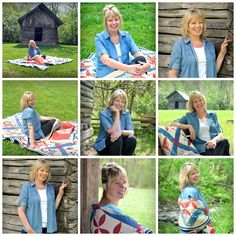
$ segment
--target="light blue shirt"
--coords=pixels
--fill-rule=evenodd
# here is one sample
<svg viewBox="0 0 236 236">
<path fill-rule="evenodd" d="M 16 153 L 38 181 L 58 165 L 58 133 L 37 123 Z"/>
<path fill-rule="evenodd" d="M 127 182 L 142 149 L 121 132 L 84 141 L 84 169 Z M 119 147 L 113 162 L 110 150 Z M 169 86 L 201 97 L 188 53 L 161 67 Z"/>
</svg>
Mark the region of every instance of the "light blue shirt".
<svg viewBox="0 0 236 236">
<path fill-rule="evenodd" d="M 18 206 L 21 207 L 26 207 L 26 216 L 32 229 L 37 233 L 42 233 L 42 218 L 40 202 L 40 197 L 38 191 L 36 187 L 35 182 L 29 182 L 31 183 L 27 183 L 22 186 L 18 202 Z M 53 233 L 57 231 L 56 213 L 55 198 L 55 192 L 53 186 L 47 184 L 45 187 L 46 187 L 47 199 L 47 232 L 49 233 Z M 22 229 L 26 232 L 28 231 L 26 229 L 23 225 Z"/>
<path fill-rule="evenodd" d="M 29 47 L 28 51 L 28 55 L 29 54 L 31 58 L 35 56 L 36 55 L 40 55 L 40 50 L 37 46 L 35 49 L 31 47 Z"/>
<path fill-rule="evenodd" d="M 192 126 L 195 131 L 196 136 L 195 140 L 192 140 L 193 145 L 195 146 L 199 153 L 201 153 L 205 152 L 206 146 L 206 141 L 200 139 L 199 136 L 199 127 L 200 127 L 198 118 L 195 112 L 191 112 L 193 113 L 186 113 L 186 115 L 179 119 L 178 122 L 182 124 L 188 124 Z M 210 135 L 211 140 L 212 139 L 218 135 L 220 133 L 222 133 L 222 129 L 218 121 L 218 119 L 216 113 L 212 112 L 207 112 L 208 118 L 208 122 L 210 127 L 209 131 Z"/>
<path fill-rule="evenodd" d="M 110 58 L 114 59 L 114 60 L 118 61 L 118 58 L 117 51 L 114 44 L 113 43 L 110 38 L 109 32 L 106 30 L 101 33 L 96 35 L 95 40 L 96 53 L 97 59 L 96 76 L 99 78 L 103 77 L 107 75 L 116 70 L 104 64 L 103 63 L 100 59 L 100 57 L 104 54 L 108 54 Z M 129 32 L 125 31 L 119 30 L 119 40 L 121 52 L 121 57 L 122 63 L 127 64 L 130 62 L 129 53 L 130 52 L 133 56 L 136 52 L 140 51 L 139 49 L 133 40 Z"/>
<path fill-rule="evenodd" d="M 97 139 L 95 143 L 95 148 L 97 151 L 101 151 L 106 148 L 105 140 L 109 135 L 107 131 L 107 130 L 111 128 L 114 122 L 114 119 L 112 111 L 108 108 L 107 108 L 102 111 L 101 111 L 99 115 L 100 123 L 100 128 L 99 133 Z M 133 124 L 131 118 L 130 113 L 128 110 L 126 111 L 121 112 L 120 119 L 120 126 L 121 130 L 133 130 Z"/>
<path fill-rule="evenodd" d="M 27 107 L 23 110 L 22 115 L 23 129 L 23 133 L 25 133 L 29 138 L 29 130 L 28 125 L 33 125 L 34 129 L 34 138 L 36 139 L 40 139 L 45 137 L 43 132 L 41 128 L 41 123 L 39 118 L 39 114 L 34 109 L 30 107 Z"/>
<path fill-rule="evenodd" d="M 198 59 L 195 51 L 191 44 L 191 42 L 189 38 L 182 38 L 184 39 L 177 40 L 174 44 L 172 50 L 171 56 L 169 62 L 169 68 L 170 70 L 174 69 L 179 70 L 179 74 L 178 77 L 181 78 L 199 78 L 198 61 Z M 217 77 L 216 68 L 216 60 L 215 49 L 213 44 L 207 40 L 203 40 L 203 45 L 205 50 L 206 60 L 206 77 L 209 78 L 215 78 Z"/>
</svg>

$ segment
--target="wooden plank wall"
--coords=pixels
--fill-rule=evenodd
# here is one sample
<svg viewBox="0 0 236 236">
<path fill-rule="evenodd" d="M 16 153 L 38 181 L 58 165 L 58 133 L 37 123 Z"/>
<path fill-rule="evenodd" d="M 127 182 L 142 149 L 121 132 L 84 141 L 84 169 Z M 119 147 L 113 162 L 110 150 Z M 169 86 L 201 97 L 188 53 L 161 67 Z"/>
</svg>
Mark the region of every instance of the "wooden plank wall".
<svg viewBox="0 0 236 236">
<path fill-rule="evenodd" d="M 187 9 L 192 8 L 197 8 L 201 10 L 206 17 L 207 31 L 206 37 L 215 45 L 217 52 L 219 52 L 220 46 L 224 39 L 228 34 L 233 40 L 233 3 L 218 3 L 214 2 L 208 3 L 173 3 L 159 3 L 158 18 L 158 23 L 159 45 L 158 43 L 159 51 L 159 78 L 168 78 L 168 63 L 172 48 L 174 42 L 181 38 L 180 31 L 180 21 Z M 233 77 L 233 41 L 228 47 L 228 51 L 220 71 L 217 77 Z"/>
<path fill-rule="evenodd" d="M 60 185 L 65 178 L 70 181 L 70 183 L 66 190 L 59 207 L 57 211 L 57 215 L 58 233 L 78 233 L 78 194 L 77 173 L 78 175 L 77 166 L 77 159 L 64 159 L 66 158 L 57 159 L 47 159 L 50 164 L 52 174 L 49 183 L 54 186 L 57 194 Z M 22 224 L 19 219 L 17 212 L 17 205 L 18 199 L 20 192 L 21 186 L 29 181 L 29 175 L 30 169 L 32 165 L 36 159 L 26 159 L 8 158 L 3 160 L 3 217 L 2 221 L 3 223 L 3 233 L 20 233 Z"/>
</svg>

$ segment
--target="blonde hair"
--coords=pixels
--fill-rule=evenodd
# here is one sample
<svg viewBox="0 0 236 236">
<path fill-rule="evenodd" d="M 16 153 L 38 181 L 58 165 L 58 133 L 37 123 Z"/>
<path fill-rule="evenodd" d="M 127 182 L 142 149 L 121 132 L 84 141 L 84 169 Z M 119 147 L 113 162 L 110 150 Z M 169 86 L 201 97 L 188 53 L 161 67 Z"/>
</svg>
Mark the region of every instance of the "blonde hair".
<svg viewBox="0 0 236 236">
<path fill-rule="evenodd" d="M 188 104 L 188 108 L 190 112 L 195 112 L 195 107 L 194 109 L 193 104 L 194 100 L 199 98 L 203 99 L 205 104 L 205 109 L 206 107 L 206 100 L 205 96 L 198 91 L 196 90 L 197 91 L 193 91 L 190 96 L 189 99 Z"/>
<path fill-rule="evenodd" d="M 182 190 L 189 184 L 188 179 L 189 174 L 193 171 L 195 170 L 195 171 L 199 172 L 197 165 L 193 163 L 189 162 L 186 163 L 181 167 L 179 177 L 179 186 L 180 190 Z"/>
<path fill-rule="evenodd" d="M 30 40 L 28 44 L 29 47 L 32 47 L 33 43 L 36 47 L 36 42 L 34 40 Z"/>
<path fill-rule="evenodd" d="M 43 159 L 38 159 L 40 160 L 36 160 L 36 162 L 32 165 L 30 175 L 30 182 L 36 181 L 35 180 L 35 179 L 37 172 L 40 168 L 44 168 L 46 169 L 48 173 L 48 177 L 47 178 L 44 182 L 45 185 L 48 181 L 49 181 L 51 173 L 50 165 L 49 165 L 48 161 L 47 161 Z"/>
<path fill-rule="evenodd" d="M 28 101 L 30 99 L 35 99 L 35 98 L 34 94 L 30 91 L 25 91 L 21 98 L 20 103 L 20 107 L 22 111 L 26 108 L 24 107 L 28 107 L 29 106 Z"/>
<path fill-rule="evenodd" d="M 120 12 L 116 6 L 114 5 L 106 5 L 103 9 L 104 25 L 105 28 L 107 28 L 107 27 L 106 23 L 107 19 L 111 17 L 112 18 L 118 17 L 120 21 L 120 25 L 122 25 L 122 16 Z"/>
<path fill-rule="evenodd" d="M 108 103 L 108 107 L 112 106 L 114 99 L 119 98 L 121 98 L 122 102 L 123 100 L 125 104 L 123 109 L 122 111 L 126 110 L 128 106 L 128 99 L 127 95 L 124 90 L 120 89 L 116 89 L 112 94 L 110 98 Z"/>
<path fill-rule="evenodd" d="M 182 36 L 185 37 L 189 36 L 189 32 L 188 32 L 190 20 L 191 22 L 194 19 L 201 20 L 203 23 L 203 31 L 201 36 L 200 37 L 201 39 L 205 38 L 206 30 L 206 21 L 204 16 L 201 11 L 197 9 L 191 8 L 190 10 L 189 8 L 183 17 L 181 21 L 181 26 L 180 28 Z"/>
<path fill-rule="evenodd" d="M 107 198 L 107 196 L 109 193 L 109 187 L 110 183 L 120 179 L 122 179 L 126 180 L 128 186 L 128 178 L 126 170 L 121 166 L 114 162 L 109 162 L 111 163 L 107 163 L 103 164 L 101 171 L 101 178 L 103 186 L 103 194 L 102 198 Z M 126 194 L 128 190 L 128 188 L 127 187 Z"/>
</svg>

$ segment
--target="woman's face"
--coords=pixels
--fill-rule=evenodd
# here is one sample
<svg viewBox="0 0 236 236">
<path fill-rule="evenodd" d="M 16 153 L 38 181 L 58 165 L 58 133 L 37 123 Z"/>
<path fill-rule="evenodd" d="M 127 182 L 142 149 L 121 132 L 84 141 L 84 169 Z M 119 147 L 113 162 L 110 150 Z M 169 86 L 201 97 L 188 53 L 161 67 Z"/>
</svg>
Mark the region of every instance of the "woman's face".
<svg viewBox="0 0 236 236">
<path fill-rule="evenodd" d="M 125 179 L 119 178 L 118 179 L 114 179 L 114 180 L 110 182 L 108 191 L 110 199 L 112 200 L 119 201 L 121 199 L 123 199 L 127 191 L 128 185 L 127 181 Z"/>
<path fill-rule="evenodd" d="M 196 97 L 193 101 L 193 108 L 195 109 L 196 113 L 200 112 L 201 111 L 205 111 L 205 102 L 203 98 L 201 97 L 197 98 Z"/>
<path fill-rule="evenodd" d="M 202 20 L 200 19 L 194 18 L 189 22 L 188 29 L 189 36 L 193 36 L 198 37 L 200 38 L 203 33 L 204 24 Z"/>
<path fill-rule="evenodd" d="M 114 99 L 112 105 L 117 109 L 120 111 L 122 111 L 125 105 L 125 103 L 124 99 L 120 98 L 122 97 L 117 97 L 115 98 Z"/>
<path fill-rule="evenodd" d="M 28 106 L 33 107 L 34 107 L 36 103 L 36 99 L 32 97 L 28 99 L 27 102 L 28 102 Z"/>
<path fill-rule="evenodd" d="M 49 174 L 46 168 L 42 167 L 38 169 L 36 173 L 35 180 L 36 181 L 41 182 L 39 183 L 44 183 L 47 179 Z"/>
<path fill-rule="evenodd" d="M 200 178 L 200 175 L 198 171 L 196 170 L 194 170 L 190 172 L 188 176 L 188 183 L 194 185 L 198 183 Z"/>
<path fill-rule="evenodd" d="M 107 31 L 108 29 L 109 33 L 115 33 L 119 30 L 120 26 L 120 18 L 118 17 L 108 17 L 106 21 Z"/>
</svg>

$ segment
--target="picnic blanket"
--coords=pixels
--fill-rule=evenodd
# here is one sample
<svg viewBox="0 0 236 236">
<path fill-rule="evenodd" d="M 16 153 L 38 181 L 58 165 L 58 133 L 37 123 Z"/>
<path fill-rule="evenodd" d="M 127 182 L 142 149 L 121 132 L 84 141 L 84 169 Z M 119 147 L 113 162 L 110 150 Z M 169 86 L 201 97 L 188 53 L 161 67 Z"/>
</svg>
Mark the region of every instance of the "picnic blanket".
<svg viewBox="0 0 236 236">
<path fill-rule="evenodd" d="M 104 77 L 105 78 L 156 78 L 156 52 L 154 51 L 148 50 L 144 48 L 140 47 L 139 48 L 142 54 L 146 57 L 147 61 L 151 64 L 151 68 L 148 70 L 147 74 L 137 75 L 130 74 L 130 73 L 119 70 L 117 70 Z M 89 57 L 89 58 L 82 60 L 80 66 L 80 77 L 83 78 L 96 78 L 96 68 L 97 60 L 96 53 L 92 53 Z M 132 54 L 130 55 L 130 62 L 133 58 Z"/>
<path fill-rule="evenodd" d="M 184 199 L 179 198 L 178 200 L 178 204 L 180 208 L 179 220 L 178 221 L 180 230 L 185 233 L 214 233 L 214 229 L 211 224 L 211 220 L 209 216 L 206 214 L 204 212 L 205 207 L 202 201 L 196 198 L 192 198 Z"/>
<path fill-rule="evenodd" d="M 22 131 L 22 113 L 18 113 L 3 119 L 2 128 L 2 135 L 3 139 L 9 139 L 13 142 L 15 141 L 19 143 L 20 146 L 34 152 L 40 153 L 41 155 L 52 156 L 74 156 L 78 155 L 78 125 L 76 122 L 68 121 L 63 121 L 59 130 L 54 131 L 49 139 L 47 138 L 41 139 L 37 141 L 36 147 L 32 149 L 28 144 L 28 138 Z"/>
<path fill-rule="evenodd" d="M 91 211 L 90 224 L 90 228 L 92 233 L 127 233 L 146 233 L 151 234 L 152 232 L 151 230 L 139 224 L 133 219 L 127 215 L 123 214 L 119 208 L 115 206 L 110 204 L 102 206 L 99 204 L 93 204 L 92 207 Z"/>
<path fill-rule="evenodd" d="M 34 68 L 37 68 L 41 70 L 46 70 L 49 66 L 50 65 L 57 65 L 67 63 L 72 61 L 74 59 L 66 58 L 61 58 L 50 56 L 46 56 L 46 60 L 50 63 L 45 65 L 37 64 L 36 61 L 27 59 L 28 58 L 23 58 L 12 60 L 8 60 L 9 63 L 18 65 L 23 66 Z"/>
<path fill-rule="evenodd" d="M 166 127 L 162 126 L 161 126 L 159 127 L 158 128 L 158 139 L 160 143 L 160 145 L 165 155 L 170 156 L 174 156 L 178 155 L 189 156 L 200 155 L 195 147 L 191 142 L 186 136 L 184 132 L 179 128 L 171 126 Z"/>
</svg>

